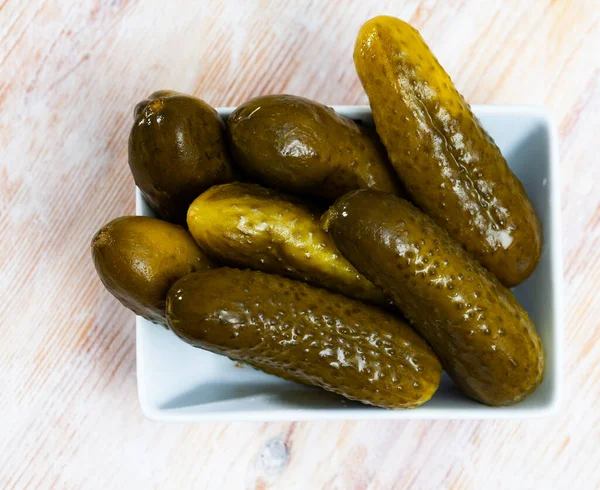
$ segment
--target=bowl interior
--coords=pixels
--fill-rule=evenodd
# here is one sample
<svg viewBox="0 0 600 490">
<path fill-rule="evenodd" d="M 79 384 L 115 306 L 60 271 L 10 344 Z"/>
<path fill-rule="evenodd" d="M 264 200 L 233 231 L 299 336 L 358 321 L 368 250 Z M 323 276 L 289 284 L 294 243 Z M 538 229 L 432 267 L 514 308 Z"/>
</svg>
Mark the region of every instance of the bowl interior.
<svg viewBox="0 0 600 490">
<path fill-rule="evenodd" d="M 497 106 L 474 106 L 474 111 L 500 148 L 512 169 L 523 183 L 542 221 L 544 233 L 544 248 L 539 266 L 529 279 L 514 290 L 516 297 L 527 310 L 543 341 L 547 359 L 545 379 L 536 392 L 523 402 L 511 407 L 493 408 L 482 405 L 463 396 L 445 375 L 439 390 L 430 401 L 418 409 L 389 411 L 348 401 L 337 395 L 282 380 L 236 363 L 226 358 L 188 346 L 165 329 L 137 317 L 137 349 L 138 387 L 142 409 L 149 418 L 166 421 L 245 420 L 397 418 L 505 418 L 537 416 L 550 413 L 556 406 L 559 388 L 560 285 L 562 274 L 560 259 L 558 227 L 558 165 L 554 130 L 546 111 L 537 108 Z M 367 124 L 373 124 L 369 107 L 340 106 L 334 108 L 341 114 Z M 137 189 L 137 214 L 153 216 Z M 225 119 L 232 109 L 218 110 Z"/>
</svg>

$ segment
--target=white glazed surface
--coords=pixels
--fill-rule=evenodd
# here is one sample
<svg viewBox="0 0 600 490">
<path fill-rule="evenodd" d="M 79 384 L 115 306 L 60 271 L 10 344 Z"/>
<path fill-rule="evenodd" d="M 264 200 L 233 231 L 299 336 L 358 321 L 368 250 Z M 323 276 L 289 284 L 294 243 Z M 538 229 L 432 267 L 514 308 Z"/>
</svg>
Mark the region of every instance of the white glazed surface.
<svg viewBox="0 0 600 490">
<path fill-rule="evenodd" d="M 561 391 L 562 277 L 560 228 L 559 169 L 556 130 L 547 112 L 543 108 L 523 106 L 483 106 L 473 106 L 474 111 L 500 148 L 510 167 L 523 183 L 543 225 L 544 247 L 539 265 L 530 278 L 514 290 L 516 297 L 527 310 L 542 339 L 547 361 L 544 381 L 536 391 L 522 403 L 509 407 L 487 407 L 463 396 L 445 375 L 439 389 L 430 401 L 415 410 L 386 410 L 348 401 L 334 394 L 285 381 L 247 367 L 241 367 L 229 359 L 191 347 L 175 337 L 172 333 L 141 318 L 137 317 L 137 372 L 140 403 L 144 414 L 152 420 L 179 422 L 207 421 L 349 419 L 490 419 L 534 417 L 548 415 L 556 410 Z M 333 106 L 340 114 L 372 125 L 369 106 Z M 139 215 L 153 215 L 136 188 L 136 210 Z M 218 110 L 224 118 L 232 112 L 229 107 Z"/>
</svg>

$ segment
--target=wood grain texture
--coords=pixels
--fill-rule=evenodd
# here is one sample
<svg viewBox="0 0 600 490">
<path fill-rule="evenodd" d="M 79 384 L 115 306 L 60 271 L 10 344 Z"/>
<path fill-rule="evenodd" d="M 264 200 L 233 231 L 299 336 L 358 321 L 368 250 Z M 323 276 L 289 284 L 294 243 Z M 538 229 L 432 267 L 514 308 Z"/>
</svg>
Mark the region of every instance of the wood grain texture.
<svg viewBox="0 0 600 490">
<path fill-rule="evenodd" d="M 292 488 L 363 489 L 600 488 L 600 209 L 597 134 L 600 123 L 600 8 L 597 1 L 382 1 L 180 2 L 117 0 L 78 1 L 0 0 L 0 410 L 0 488 Z M 135 374 L 134 317 L 103 289 L 90 260 L 89 243 L 94 231 L 113 217 L 134 213 L 134 188 L 125 157 L 133 105 L 155 89 L 168 88 L 196 94 L 215 106 L 235 105 L 257 94 L 284 92 L 307 96 L 331 104 L 363 104 L 367 101 L 351 63 L 354 39 L 361 23 L 380 12 L 402 17 L 420 30 L 467 99 L 473 103 L 544 104 L 551 108 L 560 131 L 565 290 L 565 391 L 560 416 L 526 421 L 445 421 L 258 423 L 167 425 L 145 421 L 138 406 Z"/>
</svg>

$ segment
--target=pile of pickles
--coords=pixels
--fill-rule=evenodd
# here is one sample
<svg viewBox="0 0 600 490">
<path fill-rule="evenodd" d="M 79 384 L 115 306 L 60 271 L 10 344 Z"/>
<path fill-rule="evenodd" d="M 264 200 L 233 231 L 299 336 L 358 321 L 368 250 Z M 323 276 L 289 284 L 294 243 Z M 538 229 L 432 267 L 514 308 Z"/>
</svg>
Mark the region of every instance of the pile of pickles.
<svg viewBox="0 0 600 490">
<path fill-rule="evenodd" d="M 519 403 L 536 389 L 544 375 L 544 352 L 534 325 L 509 289 L 527 279 L 539 262 L 542 245 L 541 225 L 523 187 L 417 31 L 397 18 L 376 16 L 361 27 L 354 50 L 354 65 L 371 104 L 375 130 L 339 115 L 328 106 L 294 95 L 267 95 L 245 102 L 223 122 L 213 107 L 196 98 L 172 91 L 158 91 L 136 106 L 129 142 L 129 164 L 139 190 L 160 219 L 136 216 L 117 218 L 99 230 L 92 240 L 92 255 L 98 274 L 108 290 L 133 312 L 167 328 L 190 345 L 223 355 L 279 377 L 332 391 L 352 400 L 390 409 L 416 407 L 428 401 L 438 388 L 443 368 L 466 395 L 491 407 Z"/>
</svg>

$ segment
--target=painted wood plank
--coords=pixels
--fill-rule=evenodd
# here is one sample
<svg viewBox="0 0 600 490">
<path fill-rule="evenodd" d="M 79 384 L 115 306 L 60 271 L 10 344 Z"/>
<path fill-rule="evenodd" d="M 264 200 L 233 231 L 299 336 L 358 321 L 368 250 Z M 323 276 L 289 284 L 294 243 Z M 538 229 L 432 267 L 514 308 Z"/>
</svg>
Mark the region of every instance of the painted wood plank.
<svg viewBox="0 0 600 490">
<path fill-rule="evenodd" d="M 600 258 L 600 173 L 595 144 L 600 123 L 600 9 L 596 1 L 389 1 L 173 2 L 0 0 L 0 293 L 0 484 L 1 488 L 317 488 L 340 489 L 439 488 L 600 488 Z M 398 16 L 418 27 L 467 99 L 474 103 L 544 104 L 551 108 L 560 130 L 563 235 L 565 268 L 565 394 L 560 416 L 528 421 L 411 421 L 385 422 L 237 423 L 166 425 L 145 421 L 139 409 L 136 393 L 134 319 L 102 287 L 93 270 L 88 249 L 93 232 L 111 218 L 134 212 L 133 182 L 127 169 L 126 150 L 133 105 L 152 91 L 165 87 L 193 93 L 215 105 L 235 105 L 258 94 L 289 92 L 333 104 L 361 104 L 367 102 L 352 65 L 352 47 L 360 24 L 379 12 Z"/>
</svg>

